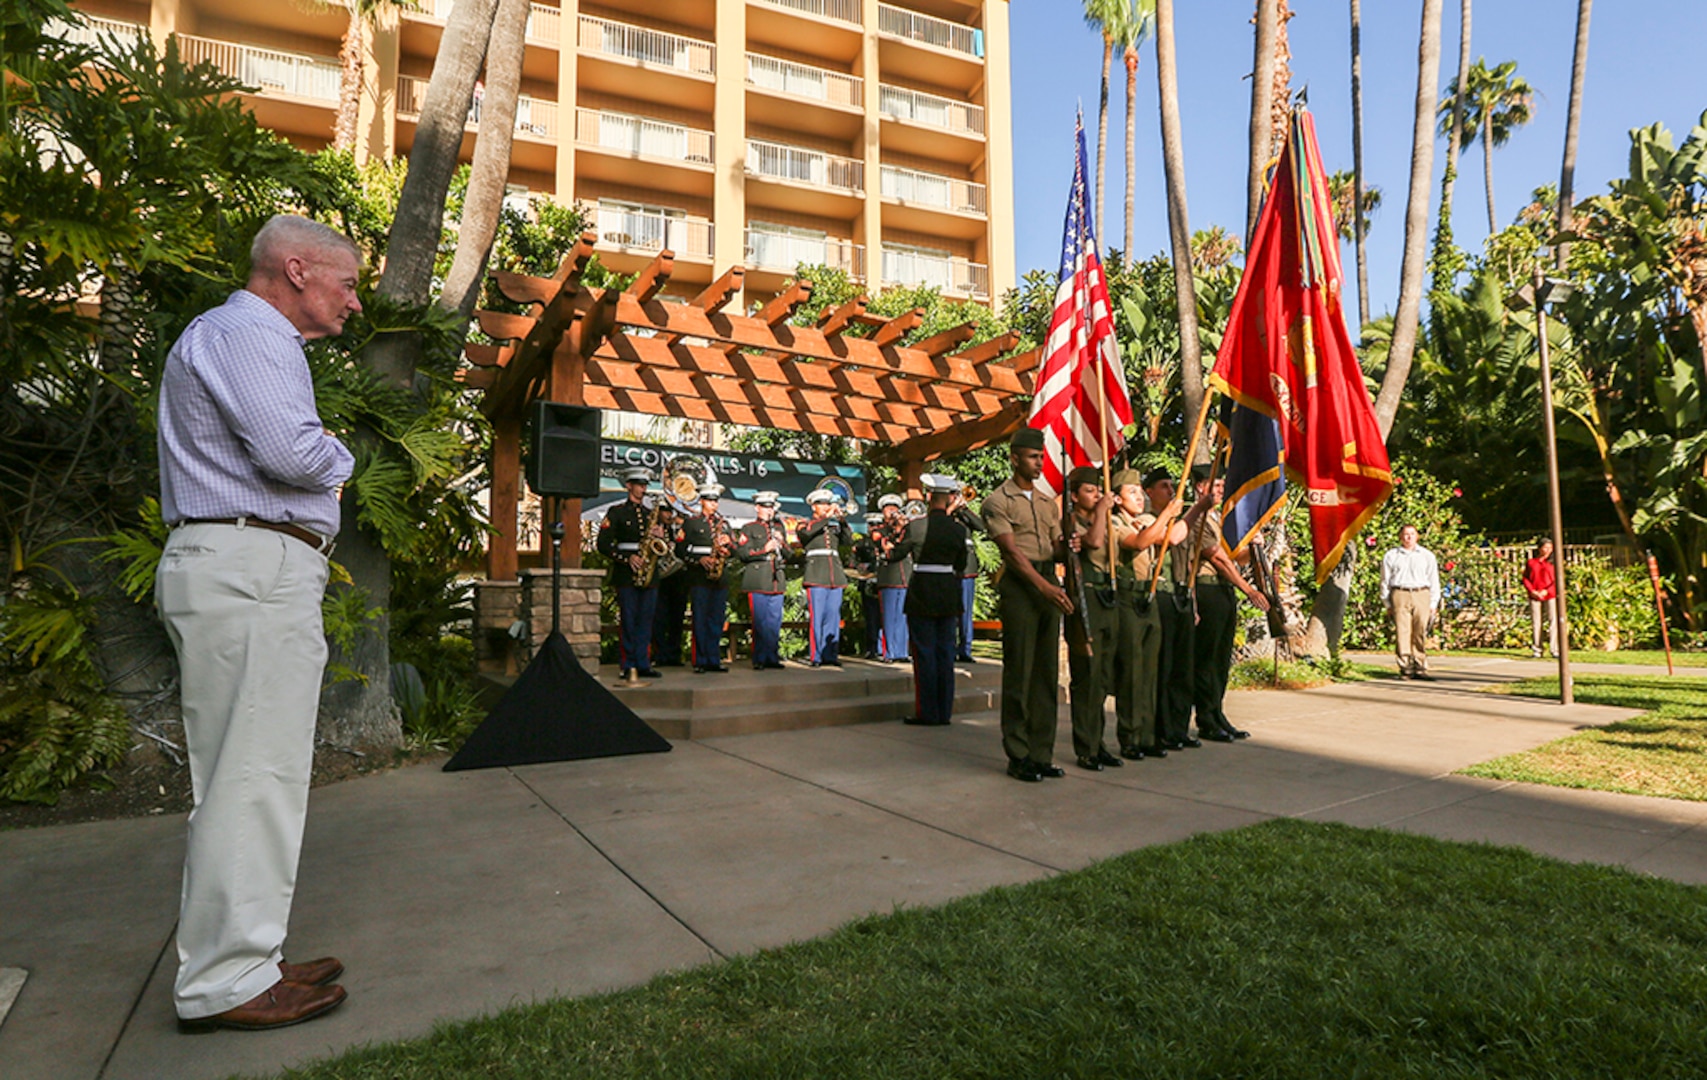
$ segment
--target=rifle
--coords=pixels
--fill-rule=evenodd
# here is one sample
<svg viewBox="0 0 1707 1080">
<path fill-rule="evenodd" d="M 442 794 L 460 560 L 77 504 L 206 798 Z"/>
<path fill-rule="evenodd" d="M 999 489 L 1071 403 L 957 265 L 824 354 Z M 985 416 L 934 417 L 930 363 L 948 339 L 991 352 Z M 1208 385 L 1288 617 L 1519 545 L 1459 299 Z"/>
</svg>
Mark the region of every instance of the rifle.
<svg viewBox="0 0 1707 1080">
<path fill-rule="evenodd" d="M 1088 621 L 1087 599 L 1078 557 L 1069 547 L 1065 563 L 1064 587 L 1074 607 L 1063 625 L 1069 652 L 1086 657 L 1093 655 L 1092 637 Z M 1063 491 L 1061 496 L 1062 506 L 1062 525 L 1064 541 L 1070 539 L 1073 534 L 1071 491 Z M 1063 487 L 1068 474 L 1067 455 L 1063 452 Z"/>
<path fill-rule="evenodd" d="M 1278 581 L 1260 539 L 1249 546 L 1255 588 L 1266 597 L 1270 605 L 1266 618 L 1269 635 L 1277 642 L 1285 642 L 1287 635 L 1286 621 Z"/>
</svg>

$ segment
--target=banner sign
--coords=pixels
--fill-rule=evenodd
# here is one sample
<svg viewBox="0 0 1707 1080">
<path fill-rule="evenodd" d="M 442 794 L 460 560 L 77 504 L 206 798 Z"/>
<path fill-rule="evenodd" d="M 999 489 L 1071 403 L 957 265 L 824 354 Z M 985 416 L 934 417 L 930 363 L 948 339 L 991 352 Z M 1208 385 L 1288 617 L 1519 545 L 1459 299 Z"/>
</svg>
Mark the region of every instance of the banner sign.
<svg viewBox="0 0 1707 1080">
<path fill-rule="evenodd" d="M 751 500 L 758 491 L 775 491 L 780 495 L 779 514 L 792 517 L 811 517 L 805 496 L 821 487 L 833 491 L 843 512 L 853 522 L 866 512 L 866 480 L 863 465 L 605 439 L 601 451 L 601 489 L 608 495 L 621 496 L 622 486 L 619 476 L 624 469 L 640 466 L 653 470 L 655 493 L 661 486 L 680 511 L 697 513 L 697 487 L 703 483 L 715 482 L 724 486 L 722 513 L 731 518 L 751 518 Z"/>
</svg>

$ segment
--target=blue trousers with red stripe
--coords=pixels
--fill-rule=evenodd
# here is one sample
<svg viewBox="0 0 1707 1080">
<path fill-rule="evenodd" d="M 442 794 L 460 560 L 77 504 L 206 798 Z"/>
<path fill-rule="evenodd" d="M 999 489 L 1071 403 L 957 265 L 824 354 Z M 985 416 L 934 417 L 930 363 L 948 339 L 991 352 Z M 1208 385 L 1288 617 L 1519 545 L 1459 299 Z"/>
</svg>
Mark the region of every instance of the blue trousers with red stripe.
<svg viewBox="0 0 1707 1080">
<path fill-rule="evenodd" d="M 618 586 L 616 590 L 620 623 L 619 646 L 619 666 L 624 675 L 631 669 L 651 671 L 650 651 L 657 596 L 657 588 L 639 588 L 632 586 Z"/>
<path fill-rule="evenodd" d="M 721 640 L 727 613 L 728 588 L 722 587 L 694 586 L 691 591 L 693 634 L 693 662 L 696 667 L 722 667 Z"/>
<path fill-rule="evenodd" d="M 833 663 L 839 661 L 839 642 L 843 588 L 808 586 L 806 590 L 810 628 L 810 659 L 813 664 Z"/>
<path fill-rule="evenodd" d="M 766 665 L 780 662 L 779 640 L 783 617 L 784 597 L 782 593 L 749 593 L 750 608 L 753 627 L 753 649 L 752 660 L 755 665 Z"/>
</svg>

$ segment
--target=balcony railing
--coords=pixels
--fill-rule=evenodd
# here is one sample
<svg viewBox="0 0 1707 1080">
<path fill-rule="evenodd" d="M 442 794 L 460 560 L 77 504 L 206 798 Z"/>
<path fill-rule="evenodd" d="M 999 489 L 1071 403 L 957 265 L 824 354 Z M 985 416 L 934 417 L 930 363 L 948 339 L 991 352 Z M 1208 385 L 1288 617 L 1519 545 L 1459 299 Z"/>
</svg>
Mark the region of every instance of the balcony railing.
<svg viewBox="0 0 1707 1080">
<path fill-rule="evenodd" d="M 884 115 L 963 134 L 983 135 L 985 131 L 985 113 L 983 107 L 920 91 L 885 84 L 880 86 L 879 111 Z"/>
<path fill-rule="evenodd" d="M 636 60 L 646 66 L 709 75 L 714 75 L 715 46 L 711 43 L 675 34 L 582 14 L 579 18 L 579 48 L 585 52 Z"/>
<path fill-rule="evenodd" d="M 884 35 L 914 41 L 978 58 L 984 55 L 984 44 L 981 30 L 888 4 L 879 4 L 879 32 Z"/>
<path fill-rule="evenodd" d="M 746 262 L 751 267 L 791 273 L 801 264 L 822 265 L 843 271 L 856 279 L 864 279 L 864 247 L 849 240 L 830 237 L 811 237 L 773 232 L 749 227 L 745 232 Z"/>
<path fill-rule="evenodd" d="M 847 23 L 856 26 L 863 26 L 862 0 L 755 0 L 768 6 L 783 8 Z"/>
<path fill-rule="evenodd" d="M 182 58 L 189 65 L 209 60 L 222 72 L 260 90 L 263 94 L 291 96 L 335 105 L 339 99 L 341 68 L 335 59 L 279 51 L 181 34 L 177 36 Z"/>
<path fill-rule="evenodd" d="M 882 253 L 882 280 L 884 285 L 899 285 L 933 287 L 946 294 L 988 300 L 990 295 L 989 269 L 987 265 L 955 257 L 939 256 L 885 248 Z"/>
<path fill-rule="evenodd" d="M 561 40 L 561 8 L 534 3 L 530 7 L 530 11 L 525 31 L 525 40 L 544 45 L 557 46 Z M 447 20 L 456 0 L 420 0 L 420 8 L 414 12 L 440 21 Z M 407 14 L 411 9 L 404 8 Z"/>
<path fill-rule="evenodd" d="M 714 228 L 710 222 L 687 219 L 654 211 L 598 206 L 596 218 L 600 244 L 646 251 L 655 251 L 668 248 L 679 257 L 689 257 L 709 260 L 713 255 Z"/>
<path fill-rule="evenodd" d="M 518 135 L 545 141 L 556 141 L 559 132 L 557 103 L 518 95 L 514 128 Z M 411 119 L 418 118 L 426 95 L 429 79 L 400 75 L 397 90 L 397 112 L 399 116 Z M 469 127 L 478 128 L 483 104 L 482 99 L 476 98 L 470 108 L 466 122 Z"/>
<path fill-rule="evenodd" d="M 799 98 L 811 99 L 835 105 L 858 107 L 863 106 L 863 81 L 860 77 L 748 52 L 746 80 L 749 85 Z"/>
<path fill-rule="evenodd" d="M 942 175 L 887 165 L 882 165 L 880 179 L 882 196 L 910 204 L 938 208 L 962 213 L 987 214 L 987 190 L 985 185 Z"/>
<path fill-rule="evenodd" d="M 630 115 L 578 107 L 576 111 L 576 139 L 579 144 L 600 148 L 636 157 L 709 166 L 713 160 L 714 139 L 712 132 Z"/>
<path fill-rule="evenodd" d="M 747 143 L 746 171 L 750 174 L 766 178 L 802 182 L 818 187 L 858 194 L 864 192 L 864 161 L 789 145 L 749 139 Z"/>
<path fill-rule="evenodd" d="M 43 26 L 44 35 L 73 44 L 92 47 L 99 45 L 103 37 L 117 38 L 122 44 L 129 44 L 129 38 L 149 35 L 149 28 L 140 24 L 97 16 L 84 15 L 79 23 L 56 19 L 48 19 Z"/>
</svg>

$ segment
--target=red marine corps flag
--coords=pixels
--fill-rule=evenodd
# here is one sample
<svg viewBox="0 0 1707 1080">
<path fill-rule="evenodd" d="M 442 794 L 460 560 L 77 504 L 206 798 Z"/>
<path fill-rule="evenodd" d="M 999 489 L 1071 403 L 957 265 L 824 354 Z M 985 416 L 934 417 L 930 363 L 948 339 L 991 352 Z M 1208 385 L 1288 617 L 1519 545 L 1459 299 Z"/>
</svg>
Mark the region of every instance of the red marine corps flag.
<svg viewBox="0 0 1707 1080">
<path fill-rule="evenodd" d="M 1112 444 L 1118 445 L 1121 429 L 1133 422 L 1131 403 L 1120 360 L 1105 278 L 1099 256 L 1086 183 L 1086 147 L 1081 115 L 1076 131 L 1077 157 L 1067 213 L 1057 291 L 1028 424 L 1045 433 L 1044 471 L 1039 483 L 1051 497 L 1060 493 L 1064 485 L 1063 466 L 1103 465 Z"/>
<path fill-rule="evenodd" d="M 1299 108 L 1261 213 L 1211 380 L 1212 388 L 1232 398 L 1236 415 L 1231 430 L 1257 430 L 1251 411 L 1274 422 L 1287 477 L 1304 487 L 1310 510 L 1318 582 L 1323 581 L 1339 561 L 1347 541 L 1364 525 L 1393 489 L 1388 457 L 1340 305 L 1341 271 L 1332 209 L 1311 116 Z M 1272 505 L 1240 506 L 1244 499 L 1267 502 L 1279 486 L 1265 482 L 1278 462 L 1260 452 L 1243 456 L 1235 445 L 1227 479 L 1227 544 L 1236 550 L 1274 509 Z M 1235 536 L 1235 521 L 1245 523 Z"/>
</svg>

